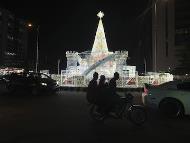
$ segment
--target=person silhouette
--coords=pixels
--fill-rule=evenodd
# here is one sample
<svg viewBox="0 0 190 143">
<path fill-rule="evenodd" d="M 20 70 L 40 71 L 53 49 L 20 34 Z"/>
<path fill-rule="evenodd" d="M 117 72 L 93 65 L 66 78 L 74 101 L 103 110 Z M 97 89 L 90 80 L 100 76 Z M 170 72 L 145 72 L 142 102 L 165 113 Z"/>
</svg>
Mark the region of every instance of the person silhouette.
<svg viewBox="0 0 190 143">
<path fill-rule="evenodd" d="M 115 71 L 114 76 L 110 81 L 109 83 L 109 87 L 111 94 L 112 94 L 116 96 L 117 96 L 116 89 L 117 87 L 117 83 L 116 82 L 119 78 L 119 74 L 120 73 L 116 72 Z"/>
<path fill-rule="evenodd" d="M 116 82 L 119 78 L 119 74 L 120 73 L 116 72 L 115 71 L 114 76 L 109 82 L 109 86 L 108 84 L 109 88 L 109 93 L 108 104 L 108 108 L 107 112 L 109 112 L 113 110 L 114 109 L 118 110 L 120 109 L 120 105 L 122 102 L 120 97 L 117 93 L 116 90 L 117 92 L 117 84 Z"/>
<path fill-rule="evenodd" d="M 100 93 L 100 94 L 104 94 L 106 88 L 108 88 L 108 82 L 107 84 L 106 79 L 104 75 L 101 75 L 99 81 L 98 88 L 100 89 L 98 89 Z"/>
<path fill-rule="evenodd" d="M 98 92 L 97 101 L 100 105 L 104 105 L 106 101 L 106 97 L 107 98 L 106 96 L 108 95 L 108 82 L 107 84 L 106 79 L 104 75 L 101 75 L 99 81 L 97 92 Z"/>
<path fill-rule="evenodd" d="M 93 77 L 93 79 L 89 82 L 87 90 L 86 98 L 89 103 L 95 103 L 96 101 L 97 91 L 97 87 L 98 83 L 97 85 L 98 73 L 96 72 L 94 72 Z"/>
</svg>

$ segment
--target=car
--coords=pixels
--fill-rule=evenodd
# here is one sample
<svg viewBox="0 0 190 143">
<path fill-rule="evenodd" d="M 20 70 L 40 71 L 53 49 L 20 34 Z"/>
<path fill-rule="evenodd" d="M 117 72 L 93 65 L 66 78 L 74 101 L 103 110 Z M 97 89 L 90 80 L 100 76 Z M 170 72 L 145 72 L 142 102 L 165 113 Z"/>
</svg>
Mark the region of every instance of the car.
<svg viewBox="0 0 190 143">
<path fill-rule="evenodd" d="M 45 94 L 54 93 L 59 87 L 56 80 L 54 80 L 49 76 L 45 74 L 41 73 L 27 72 L 29 73 L 24 72 L 26 73 L 18 73 L 20 74 L 13 73 L 9 75 L 4 75 L 6 76 L 1 77 L 2 80 L 5 84 L 8 91 L 8 93 L 13 94 L 29 94 L 36 95 Z"/>
<path fill-rule="evenodd" d="M 163 114 L 169 117 L 182 117 L 185 115 L 190 115 L 190 81 L 182 81 L 178 80 L 176 81 L 172 81 L 156 86 L 154 86 L 146 84 L 144 86 L 144 92 L 142 96 L 142 98 L 144 105 L 153 109 L 157 109 Z"/>
<path fill-rule="evenodd" d="M 3 77 L 2 75 L 0 78 L 0 95 L 5 93 L 8 92 L 6 85 L 6 82 L 4 78 Z"/>
</svg>

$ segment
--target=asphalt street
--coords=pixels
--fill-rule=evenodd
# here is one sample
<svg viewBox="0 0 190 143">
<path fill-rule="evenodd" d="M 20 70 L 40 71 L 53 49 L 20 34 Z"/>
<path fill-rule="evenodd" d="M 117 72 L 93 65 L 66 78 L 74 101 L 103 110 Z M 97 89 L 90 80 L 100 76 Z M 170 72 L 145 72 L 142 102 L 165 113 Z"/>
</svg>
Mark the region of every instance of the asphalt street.
<svg viewBox="0 0 190 143">
<path fill-rule="evenodd" d="M 147 109 L 148 119 L 144 125 L 140 126 L 136 126 L 126 119 L 120 120 L 111 119 L 106 121 L 104 124 L 98 124 L 93 121 L 88 114 L 89 106 L 85 98 L 84 92 L 60 91 L 56 95 L 42 96 L 0 96 L 0 143 L 70 143 L 106 143 L 143 142 L 182 142 L 189 139 L 190 135 L 190 120 L 188 116 L 183 119 L 169 119 L 160 115 L 159 112 Z M 136 103 L 140 104 L 140 95 L 136 95 Z"/>
</svg>

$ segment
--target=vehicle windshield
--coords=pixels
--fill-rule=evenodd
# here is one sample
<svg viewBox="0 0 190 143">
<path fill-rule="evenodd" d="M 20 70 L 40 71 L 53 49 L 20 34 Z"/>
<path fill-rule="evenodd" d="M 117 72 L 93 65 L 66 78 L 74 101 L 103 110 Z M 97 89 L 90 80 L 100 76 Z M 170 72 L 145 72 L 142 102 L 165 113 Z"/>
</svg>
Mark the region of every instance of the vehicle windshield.
<svg viewBox="0 0 190 143">
<path fill-rule="evenodd" d="M 41 74 L 41 78 L 45 78 L 50 79 L 51 77 L 45 74 Z"/>
<path fill-rule="evenodd" d="M 185 82 L 177 84 L 177 89 L 183 90 L 187 90 L 190 91 L 190 82 Z"/>
<path fill-rule="evenodd" d="M 181 83 L 181 81 L 172 81 L 164 83 L 160 85 L 159 86 L 159 87 L 164 88 L 170 88 L 177 89 L 176 85 L 179 83 Z"/>
</svg>

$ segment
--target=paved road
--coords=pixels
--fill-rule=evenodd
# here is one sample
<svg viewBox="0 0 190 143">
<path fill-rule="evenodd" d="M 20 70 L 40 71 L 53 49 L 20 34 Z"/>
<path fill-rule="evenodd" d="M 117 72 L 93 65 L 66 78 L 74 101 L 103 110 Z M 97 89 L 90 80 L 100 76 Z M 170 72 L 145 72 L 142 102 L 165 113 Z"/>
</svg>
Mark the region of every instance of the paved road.
<svg viewBox="0 0 190 143">
<path fill-rule="evenodd" d="M 82 92 L 68 92 L 61 92 L 54 96 L 44 96 L 34 97 L 30 96 L 20 97 L 10 97 L 0 96 L 0 143 L 64 143 L 96 143 L 141 142 L 162 142 L 166 141 L 175 142 L 182 142 L 186 139 L 190 140 L 189 139 L 190 133 L 190 119 L 186 118 L 182 120 L 167 119 L 159 115 L 159 113 L 154 111 L 148 110 L 148 120 L 143 126 L 139 127 L 134 125 L 126 120 L 108 120 L 102 125 L 94 123 L 89 116 L 88 111 L 88 105 Z"/>
</svg>

